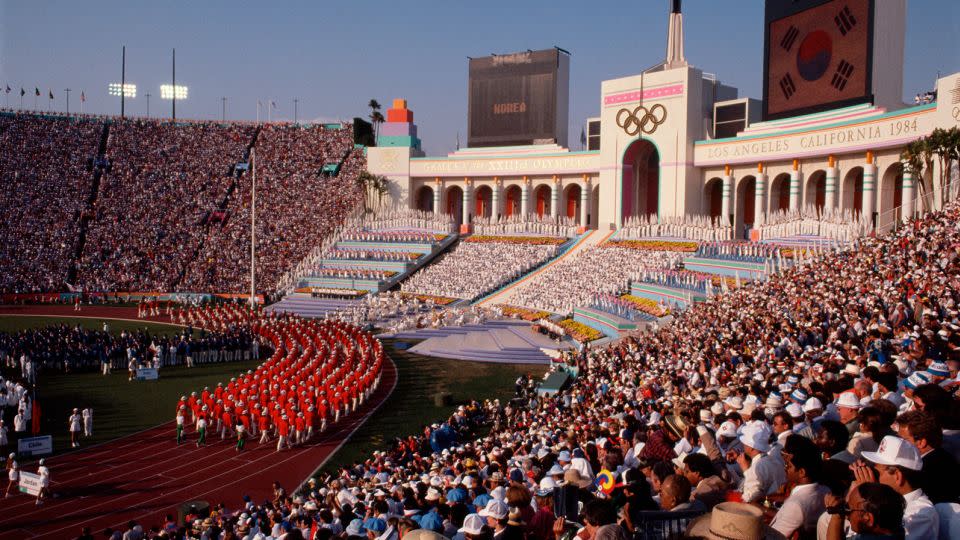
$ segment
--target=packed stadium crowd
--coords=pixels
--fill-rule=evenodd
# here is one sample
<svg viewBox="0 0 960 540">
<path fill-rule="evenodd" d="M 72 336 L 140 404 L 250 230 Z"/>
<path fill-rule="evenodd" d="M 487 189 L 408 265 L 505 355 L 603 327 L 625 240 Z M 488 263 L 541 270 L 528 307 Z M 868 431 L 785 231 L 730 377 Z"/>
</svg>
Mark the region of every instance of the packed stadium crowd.
<svg viewBox="0 0 960 540">
<path fill-rule="evenodd" d="M 675 268 L 680 262 L 683 254 L 675 252 L 638 250 L 623 247 L 591 246 L 560 260 L 534 277 L 509 300 L 511 304 L 520 305 L 568 315 L 577 307 L 589 305 L 597 294 L 618 294 L 626 289 L 630 280 L 644 271 Z"/>
<path fill-rule="evenodd" d="M 341 129 L 270 124 L 263 127 L 257 139 L 255 158 L 257 171 L 256 208 L 257 278 L 265 290 L 273 290 L 288 267 L 302 260 L 343 222 L 362 200 L 363 188 L 356 183 L 365 162 L 362 152 L 352 152 L 352 129 L 348 126 Z M 223 225 L 213 230 L 186 275 L 182 288 L 186 290 L 212 290 L 228 292 L 242 292 L 249 288 L 252 175 L 249 171 L 242 175 L 226 207 L 230 219 Z M 321 177 L 317 173 L 326 162 L 342 160 L 346 157 L 337 177 Z"/>
<path fill-rule="evenodd" d="M 450 252 L 444 255 L 442 259 L 424 268 L 402 283 L 401 291 L 457 298 L 474 299 L 518 278 L 557 254 L 558 248 L 554 245 L 534 245 L 526 244 L 462 242 Z"/>
<path fill-rule="evenodd" d="M 172 124 L 146 120 L 125 120 L 110 124 L 106 156 L 111 168 L 102 176 L 94 218 L 91 222 L 80 264 L 79 285 L 85 289 L 99 291 L 174 290 L 185 268 L 193 259 L 207 232 L 207 217 L 220 206 L 232 183 L 231 175 L 235 165 L 243 160 L 246 148 L 251 142 L 256 128 L 250 125 L 203 122 Z"/>
<path fill-rule="evenodd" d="M 97 143 L 104 124 L 99 121 L 2 114 L 0 118 L 0 212 L 3 216 L 0 227 L 0 291 L 30 292 L 62 289 L 75 256 L 78 239 L 81 213 L 85 211 L 92 187 L 92 173 L 87 169 L 88 161 L 97 156 Z"/>
<path fill-rule="evenodd" d="M 75 286 L 87 291 L 191 291 L 243 292 L 248 288 L 252 175 L 234 168 L 246 158 L 246 149 L 255 142 L 258 168 L 257 272 L 262 291 L 278 290 L 282 275 L 330 235 L 361 202 L 364 189 L 356 182 L 365 165 L 364 153 L 353 151 L 352 125 L 339 128 L 270 124 L 259 130 L 251 125 L 208 122 L 169 122 L 149 120 L 111 120 L 104 156 L 97 155 L 105 120 L 82 117 L 65 118 L 26 114 L 0 115 L 0 177 L 2 181 L 3 242 L 0 246 L 0 292 L 62 291 Z M 342 163 L 337 176 L 320 176 L 321 167 L 332 162 Z M 94 178 L 101 173 L 99 188 L 94 192 Z"/>
</svg>

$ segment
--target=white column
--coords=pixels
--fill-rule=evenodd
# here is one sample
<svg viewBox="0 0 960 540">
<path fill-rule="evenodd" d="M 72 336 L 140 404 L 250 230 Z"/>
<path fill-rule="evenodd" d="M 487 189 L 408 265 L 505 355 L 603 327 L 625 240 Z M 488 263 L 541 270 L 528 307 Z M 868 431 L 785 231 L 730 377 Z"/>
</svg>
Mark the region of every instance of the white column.
<svg viewBox="0 0 960 540">
<path fill-rule="evenodd" d="M 470 224 L 470 217 L 471 211 L 470 206 L 472 189 L 470 184 L 466 184 L 463 190 L 462 213 L 462 223 L 468 225 Z"/>
<path fill-rule="evenodd" d="M 732 224 L 732 204 L 733 182 L 733 177 L 730 175 L 726 175 L 722 177 L 722 196 L 721 213 L 726 224 Z"/>
<path fill-rule="evenodd" d="M 556 219 L 559 215 L 559 199 L 560 185 L 559 181 L 554 181 L 551 192 L 551 216 Z"/>
<path fill-rule="evenodd" d="M 582 186 L 580 198 L 580 225 L 584 227 L 588 227 L 587 219 L 588 219 L 589 208 L 591 203 L 590 196 L 591 186 L 588 181 L 584 186 Z"/>
<path fill-rule="evenodd" d="M 907 171 L 906 166 L 903 173 L 902 208 L 901 219 L 905 221 L 913 217 L 915 210 L 915 188 L 912 173 Z"/>
<path fill-rule="evenodd" d="M 766 194 L 768 177 L 765 173 L 761 173 L 756 178 L 755 192 L 754 229 L 765 222 L 766 206 L 767 199 Z"/>
<path fill-rule="evenodd" d="M 499 180 L 494 182 L 492 187 L 491 218 L 495 220 L 499 216 L 500 212 L 500 184 Z"/>
<path fill-rule="evenodd" d="M 878 167 L 874 164 L 868 163 L 863 166 L 862 199 L 862 211 L 864 216 L 871 217 L 876 212 L 877 198 L 877 181 Z"/>
<path fill-rule="evenodd" d="M 839 171 L 837 167 L 833 166 L 834 167 L 828 167 L 826 171 L 825 190 L 825 195 L 824 206 L 827 208 L 836 208 L 837 192 L 838 187 L 837 184 L 837 180 L 839 175 Z"/>
<path fill-rule="evenodd" d="M 525 178 L 524 178 L 521 191 L 521 215 L 523 218 L 525 220 L 529 213 L 529 181 Z"/>
<path fill-rule="evenodd" d="M 444 213 L 441 207 L 442 183 L 436 182 L 434 186 L 433 193 L 433 213 L 438 214 Z"/>
<path fill-rule="evenodd" d="M 801 203 L 801 196 L 802 174 L 799 170 L 793 170 L 790 172 L 789 191 L 789 206 L 790 210 L 799 210 Z"/>
</svg>

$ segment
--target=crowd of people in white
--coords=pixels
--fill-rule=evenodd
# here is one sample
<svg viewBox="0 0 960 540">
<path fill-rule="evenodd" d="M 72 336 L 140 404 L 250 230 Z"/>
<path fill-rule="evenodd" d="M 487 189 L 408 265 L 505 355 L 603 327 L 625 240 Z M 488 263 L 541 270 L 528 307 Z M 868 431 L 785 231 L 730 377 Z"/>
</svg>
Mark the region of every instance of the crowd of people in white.
<svg viewBox="0 0 960 540">
<path fill-rule="evenodd" d="M 540 245 L 463 241 L 450 252 L 446 254 L 438 261 L 418 271 L 401 285 L 401 291 L 472 300 L 516 279 L 556 255 L 559 247 L 552 245 Z"/>
<path fill-rule="evenodd" d="M 796 210 L 778 210 L 765 214 L 762 223 L 754 227 L 759 233 L 759 239 L 764 240 L 793 237 L 802 235 L 817 236 L 844 242 L 849 242 L 867 235 L 873 231 L 872 217 L 852 210 L 808 205 Z"/>
<path fill-rule="evenodd" d="M 528 234 L 571 238 L 577 236 L 579 228 L 575 219 L 566 216 L 554 217 L 548 214 L 541 215 L 531 214 L 524 216 L 517 214 L 513 215 L 493 216 L 489 217 L 475 216 L 472 221 L 474 233 L 480 235 L 501 235 Z"/>
<path fill-rule="evenodd" d="M 684 254 L 676 252 L 641 250 L 620 247 L 600 246 L 589 246 L 560 260 L 533 277 L 513 294 L 508 303 L 569 315 L 577 307 L 590 305 L 597 294 L 616 295 L 626 290 L 630 280 L 636 278 L 644 271 L 659 269 L 673 269 L 680 263 Z"/>
<path fill-rule="evenodd" d="M 703 215 L 665 216 L 659 216 L 653 214 L 645 216 L 631 216 L 626 219 L 616 235 L 616 239 L 631 240 L 655 237 L 682 238 L 698 241 L 721 241 L 733 239 L 734 232 L 732 227 L 723 223 L 721 219 Z"/>
</svg>

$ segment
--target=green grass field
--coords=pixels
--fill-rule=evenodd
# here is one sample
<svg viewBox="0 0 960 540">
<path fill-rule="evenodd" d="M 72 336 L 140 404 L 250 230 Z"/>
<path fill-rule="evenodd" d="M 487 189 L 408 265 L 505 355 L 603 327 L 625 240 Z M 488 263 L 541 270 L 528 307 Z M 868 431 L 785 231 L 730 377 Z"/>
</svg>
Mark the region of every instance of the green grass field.
<svg viewBox="0 0 960 540">
<path fill-rule="evenodd" d="M 103 319 L 36 316 L 0 316 L 0 332 L 14 332 L 25 329 L 43 327 L 62 324 L 73 326 L 79 325 L 84 328 L 96 330 L 102 330 L 103 324 Z M 119 320 L 108 320 L 110 332 L 118 335 L 124 331 L 132 331 L 140 329 L 147 329 L 154 334 L 168 334 L 177 333 L 183 328 L 175 325 L 146 322 L 139 322 Z"/>
<path fill-rule="evenodd" d="M 529 373 L 540 378 L 546 371 L 546 366 L 473 362 L 433 358 L 410 353 L 394 348 L 395 340 L 384 340 L 385 349 L 398 367 L 398 385 L 389 399 L 323 467 L 323 471 L 331 471 L 360 459 L 365 459 L 373 450 L 382 449 L 395 438 L 422 432 L 423 425 L 448 418 L 455 407 L 434 405 L 434 395 L 449 391 L 455 405 L 474 399 L 493 399 L 508 400 L 514 396 L 514 382 L 521 373 Z"/>
<path fill-rule="evenodd" d="M 42 433 L 53 435 L 55 454 L 69 449 L 68 418 L 72 408 L 92 407 L 94 411 L 94 436 L 81 442 L 86 446 L 107 441 L 171 421 L 177 400 L 181 395 L 215 385 L 256 366 L 256 361 L 227 364 L 217 364 L 189 369 L 181 367 L 163 368 L 158 381 L 128 382 L 125 370 L 106 377 L 95 373 L 55 374 L 40 376 L 38 399 L 41 410 Z M 473 399 L 509 399 L 513 396 L 514 382 L 519 374 L 528 372 L 541 377 L 547 368 L 539 366 L 492 364 L 431 358 L 409 353 L 395 348 L 393 339 L 384 342 L 398 369 L 397 387 L 387 401 L 326 464 L 324 470 L 350 463 L 384 446 L 394 438 L 420 432 L 423 425 L 446 418 L 452 411 L 452 406 L 435 406 L 434 395 L 449 391 L 455 405 Z M 98 329 L 102 328 L 102 320 L 52 317 L 0 316 L 0 333 L 61 323 L 75 324 Z M 155 333 L 177 332 L 178 326 L 109 320 L 110 332 L 146 328 Z"/>
</svg>

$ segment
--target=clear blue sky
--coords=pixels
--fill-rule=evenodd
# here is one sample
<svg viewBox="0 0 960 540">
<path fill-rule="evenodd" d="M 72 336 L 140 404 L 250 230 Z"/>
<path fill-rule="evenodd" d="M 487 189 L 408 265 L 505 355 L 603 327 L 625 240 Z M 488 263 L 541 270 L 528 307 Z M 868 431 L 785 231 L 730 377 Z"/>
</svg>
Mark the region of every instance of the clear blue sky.
<svg viewBox="0 0 960 540">
<path fill-rule="evenodd" d="M 55 91 L 54 109 L 65 109 L 64 88 L 71 87 L 71 110 L 78 110 L 80 91 L 86 92 L 85 112 L 119 113 L 118 99 L 107 97 L 107 83 L 120 81 L 121 45 L 127 45 L 127 81 L 139 85 L 136 99 L 127 102 L 128 114 L 144 114 L 149 90 L 151 115 L 170 115 L 169 102 L 159 101 L 159 85 L 170 81 L 170 48 L 177 48 L 177 83 L 190 86 L 189 100 L 178 103 L 178 118 L 220 118 L 222 96 L 226 96 L 228 119 L 256 119 L 256 100 L 277 102 L 274 118 L 293 119 L 293 98 L 299 98 L 300 119 L 333 119 L 367 115 L 366 102 L 374 97 L 386 106 L 393 97 L 407 97 L 428 154 L 440 154 L 454 149 L 457 131 L 466 142 L 467 57 L 559 46 L 571 52 L 570 144 L 576 148 L 583 119 L 598 113 L 601 80 L 633 74 L 663 58 L 668 1 L 525 0 L 373 2 L 316 0 L 308 2 L 178 1 L 0 1 L 0 84 L 13 86 L 9 104 L 17 107 L 21 85 L 28 90 L 24 103 L 31 107 L 33 87 L 41 88 L 40 107 L 45 109 L 47 89 Z M 761 97 L 762 0 L 688 0 L 684 2 L 687 58 L 692 64 L 739 88 L 741 96 Z M 944 73 L 960 72 L 960 0 L 909 0 L 904 96 L 930 89 L 938 70 Z"/>
</svg>

